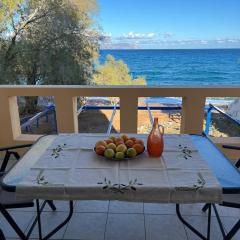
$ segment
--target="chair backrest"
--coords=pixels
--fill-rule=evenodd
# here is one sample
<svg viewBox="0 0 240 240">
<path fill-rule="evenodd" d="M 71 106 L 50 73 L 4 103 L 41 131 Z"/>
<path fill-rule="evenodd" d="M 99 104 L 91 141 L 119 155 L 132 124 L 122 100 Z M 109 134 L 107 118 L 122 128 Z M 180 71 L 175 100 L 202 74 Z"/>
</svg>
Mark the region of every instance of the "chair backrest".
<svg viewBox="0 0 240 240">
<path fill-rule="evenodd" d="M 16 152 L 7 150 L 3 159 L 3 161 L 0 168 L 0 173 L 1 173 L 5 172 L 11 156 L 13 155 L 18 161 L 20 158 L 19 154 Z"/>
<path fill-rule="evenodd" d="M 33 145 L 31 144 L 26 144 L 22 145 L 19 145 L 11 146 L 0 148 L 0 152 L 5 152 L 5 156 L 3 160 L 2 164 L 0 168 L 0 172 L 5 172 L 10 158 L 12 155 L 18 160 L 20 159 L 20 155 L 14 150 L 18 149 L 30 147 Z"/>
</svg>

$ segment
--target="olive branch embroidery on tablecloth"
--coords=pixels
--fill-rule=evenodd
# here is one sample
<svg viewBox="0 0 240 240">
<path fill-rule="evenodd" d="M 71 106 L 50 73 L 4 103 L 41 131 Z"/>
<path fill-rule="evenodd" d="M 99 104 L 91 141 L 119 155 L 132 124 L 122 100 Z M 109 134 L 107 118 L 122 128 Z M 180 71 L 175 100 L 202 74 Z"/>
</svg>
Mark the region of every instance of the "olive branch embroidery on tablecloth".
<svg viewBox="0 0 240 240">
<path fill-rule="evenodd" d="M 60 152 L 64 149 L 65 146 L 66 148 L 66 144 L 65 143 L 61 145 L 59 145 L 55 148 L 52 150 L 52 152 L 51 156 L 55 157 L 53 158 L 58 158 L 60 156 Z"/>
<path fill-rule="evenodd" d="M 206 182 L 201 173 L 196 174 L 198 175 L 198 178 L 196 183 L 191 186 L 193 187 L 175 187 L 175 190 L 180 191 L 198 191 L 198 190 L 203 188 L 205 186 Z"/>
<path fill-rule="evenodd" d="M 139 183 L 137 179 L 131 180 L 130 180 L 128 184 L 116 183 L 112 183 L 111 180 L 109 180 L 106 178 L 105 177 L 103 182 L 98 182 L 99 185 L 105 185 L 101 188 L 104 190 L 108 189 L 114 192 L 115 193 L 122 193 L 122 194 L 127 191 L 131 190 L 135 191 L 137 190 L 137 186 L 140 186 L 144 184 L 140 183 Z"/>
<path fill-rule="evenodd" d="M 41 170 L 37 176 L 35 181 L 36 181 L 37 184 L 42 185 L 47 185 L 48 183 L 47 179 L 46 181 L 44 174 L 43 176 L 43 170 Z"/>
<path fill-rule="evenodd" d="M 197 190 L 203 188 L 206 183 L 206 182 L 201 173 L 198 173 L 198 176 L 197 183 L 192 186 Z"/>
<path fill-rule="evenodd" d="M 178 147 L 181 151 L 182 154 L 180 155 L 187 160 L 188 158 L 192 158 L 192 151 L 190 149 L 189 150 L 187 146 L 183 147 L 180 143 L 178 146 Z"/>
</svg>

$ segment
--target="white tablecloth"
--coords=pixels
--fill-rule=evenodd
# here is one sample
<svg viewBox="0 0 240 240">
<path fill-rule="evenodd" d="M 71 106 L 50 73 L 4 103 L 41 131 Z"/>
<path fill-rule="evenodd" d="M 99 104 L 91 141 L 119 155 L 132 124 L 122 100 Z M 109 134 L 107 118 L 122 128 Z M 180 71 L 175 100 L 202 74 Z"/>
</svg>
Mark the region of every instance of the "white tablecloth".
<svg viewBox="0 0 240 240">
<path fill-rule="evenodd" d="M 165 149 L 162 158 L 149 158 L 147 152 L 136 158 L 128 161 L 115 161 L 107 160 L 102 157 L 95 154 L 92 149 L 98 140 L 108 138 L 104 135 L 63 134 L 56 136 L 48 136 L 41 139 L 23 158 L 13 169 L 5 179 L 5 183 L 16 186 L 16 192 L 18 196 L 23 196 L 42 199 L 83 200 L 118 200 L 151 202 L 176 203 L 215 202 L 221 202 L 222 190 L 218 182 L 206 163 L 201 157 L 193 143 L 190 136 L 186 135 L 165 135 L 164 139 L 165 143 Z M 63 150 L 59 153 L 58 157 L 52 156 L 53 150 L 60 144 Z M 188 156 L 182 150 L 185 147 L 192 152 Z M 137 136 L 146 142 L 147 135 Z"/>
</svg>

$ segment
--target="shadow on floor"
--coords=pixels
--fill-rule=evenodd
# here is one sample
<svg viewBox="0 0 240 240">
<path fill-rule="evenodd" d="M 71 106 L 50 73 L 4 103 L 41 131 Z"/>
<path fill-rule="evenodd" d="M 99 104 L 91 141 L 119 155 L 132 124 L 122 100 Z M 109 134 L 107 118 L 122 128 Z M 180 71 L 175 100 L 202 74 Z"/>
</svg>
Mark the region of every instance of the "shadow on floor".
<svg viewBox="0 0 240 240">
<path fill-rule="evenodd" d="M 109 121 L 107 117 L 101 111 L 97 110 L 85 110 L 78 116 L 79 133 L 106 133 L 108 129 L 109 123 Z M 117 133 L 117 131 L 113 126 L 111 132 L 112 133 Z"/>
</svg>

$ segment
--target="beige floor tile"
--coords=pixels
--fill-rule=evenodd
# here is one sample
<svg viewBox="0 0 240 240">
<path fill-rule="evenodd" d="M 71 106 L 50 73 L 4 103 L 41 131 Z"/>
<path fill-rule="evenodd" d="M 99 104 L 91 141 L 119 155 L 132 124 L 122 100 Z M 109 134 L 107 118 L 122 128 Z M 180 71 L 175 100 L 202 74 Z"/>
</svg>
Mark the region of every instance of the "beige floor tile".
<svg viewBox="0 0 240 240">
<path fill-rule="evenodd" d="M 34 213 L 32 212 L 11 212 L 10 214 L 13 218 L 22 231 L 25 231 L 31 222 L 34 216 Z M 0 227 L 4 233 L 4 234 L 7 239 L 12 238 L 17 238 L 18 236 L 9 224 L 1 214 L 0 221 Z"/>
<path fill-rule="evenodd" d="M 77 201 L 77 202 L 74 209 L 75 212 L 103 212 L 108 212 L 109 202 L 110 201 L 95 201 L 91 200 L 93 201 Z"/>
<path fill-rule="evenodd" d="M 238 217 L 239 218 L 231 217 L 221 217 L 221 219 L 224 225 L 224 227 L 226 231 L 227 234 L 237 222 L 240 218 L 240 214 Z M 240 240 L 240 230 L 238 230 L 238 231 L 232 240 Z"/>
<path fill-rule="evenodd" d="M 68 214 L 67 212 L 43 212 L 41 215 L 42 231 L 44 237 L 58 225 L 65 220 Z M 51 239 L 62 239 L 64 234 L 66 230 L 66 226 L 65 226 L 60 230 L 57 233 L 51 237 Z M 36 225 L 31 235 L 31 238 L 38 238 L 38 229 L 37 225 Z"/>
<path fill-rule="evenodd" d="M 233 217 L 239 217 L 240 219 L 240 209 L 234 208 L 225 207 L 217 205 L 216 204 L 218 211 L 218 212 L 220 216 Z"/>
<path fill-rule="evenodd" d="M 112 213 L 143 213 L 143 203 L 128 202 L 120 201 L 110 201 L 109 212 Z"/>
<path fill-rule="evenodd" d="M 166 214 L 175 215 L 176 213 L 176 205 L 174 204 L 166 204 L 150 203 L 144 203 L 144 213 L 147 214 Z"/>
<path fill-rule="evenodd" d="M 143 214 L 142 214 L 109 214 L 108 217 L 107 225 L 106 230 L 106 240 L 144 240 L 145 238 L 144 216 Z"/>
<path fill-rule="evenodd" d="M 106 227 L 107 215 L 106 213 L 75 213 L 70 221 L 63 239 L 75 239 L 98 240 L 102 240 L 104 239 L 105 227 Z"/>
<path fill-rule="evenodd" d="M 53 201 L 55 206 L 56 206 L 57 209 L 55 210 L 58 212 L 69 212 L 69 201 L 62 201 L 57 200 Z M 44 209 L 44 211 L 47 211 L 52 212 L 52 210 L 49 206 L 47 203 Z M 76 203 L 74 200 L 74 208 L 76 204 Z"/>
<path fill-rule="evenodd" d="M 168 240 L 172 239 L 177 240 L 187 240 L 187 236 L 183 224 L 179 221 L 177 217 L 173 215 L 147 215 L 146 213 L 145 217 L 146 235 L 146 240 Z"/>
<path fill-rule="evenodd" d="M 184 216 L 185 220 L 192 224 L 199 232 L 201 232 L 205 237 L 207 233 L 207 217 L 203 216 Z M 215 217 L 212 217 L 211 222 L 211 239 L 215 240 L 221 239 L 222 236 Z M 185 227 L 189 239 L 192 240 L 199 240 L 199 237 L 198 237 L 191 231 L 187 228 Z"/>
</svg>

